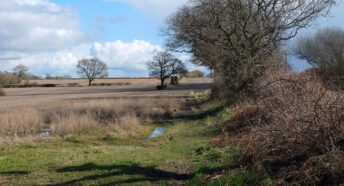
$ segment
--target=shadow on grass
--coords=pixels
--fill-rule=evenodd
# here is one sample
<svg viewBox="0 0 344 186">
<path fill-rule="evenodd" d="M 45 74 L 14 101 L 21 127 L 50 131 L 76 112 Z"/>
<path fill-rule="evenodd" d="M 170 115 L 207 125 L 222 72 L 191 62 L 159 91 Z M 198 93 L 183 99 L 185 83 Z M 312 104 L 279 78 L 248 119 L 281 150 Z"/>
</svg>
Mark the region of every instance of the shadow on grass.
<svg viewBox="0 0 344 186">
<path fill-rule="evenodd" d="M 27 171 L 7 171 L 5 172 L 0 172 L 0 175 L 25 175 L 31 173 Z"/>
<path fill-rule="evenodd" d="M 220 105 L 213 108 L 209 109 L 208 109 L 199 113 L 195 114 L 191 113 L 192 114 L 186 114 L 180 115 L 175 117 L 175 119 L 192 120 L 201 120 L 207 118 L 209 116 L 215 116 L 225 108 L 225 105 Z"/>
<path fill-rule="evenodd" d="M 107 173 L 88 176 L 78 179 L 71 180 L 66 182 L 55 184 L 53 185 L 72 185 L 77 184 L 84 181 L 93 181 L 105 178 L 116 176 L 126 175 L 133 176 L 142 176 L 142 178 L 132 178 L 125 180 L 114 182 L 107 185 L 109 185 L 129 183 L 133 183 L 143 181 L 153 181 L 172 180 L 176 180 L 180 181 L 190 179 L 190 176 L 186 174 L 179 174 L 162 170 L 157 169 L 155 166 L 143 167 L 137 164 L 125 165 L 97 165 L 93 163 L 88 163 L 80 166 L 76 166 L 66 167 L 55 171 L 59 173 L 70 172 L 79 172 L 99 170 L 112 171 Z"/>
<path fill-rule="evenodd" d="M 125 175 L 133 177 L 123 180 L 116 181 L 109 183 L 103 185 L 131 184 L 147 181 L 149 182 L 168 181 L 187 181 L 192 179 L 195 175 L 200 174 L 212 174 L 221 171 L 226 167 L 207 168 L 203 168 L 193 173 L 189 174 L 180 174 L 163 170 L 160 170 L 153 166 L 144 167 L 137 164 L 123 165 L 99 165 L 92 163 L 88 163 L 80 166 L 76 166 L 66 167 L 55 171 L 59 173 L 72 172 L 78 172 L 93 171 L 97 170 L 110 171 L 106 173 L 86 176 L 79 179 L 77 179 L 55 184 L 51 184 L 56 186 L 65 185 L 77 185 L 82 183 L 80 182 L 94 181 L 111 177 Z"/>
</svg>

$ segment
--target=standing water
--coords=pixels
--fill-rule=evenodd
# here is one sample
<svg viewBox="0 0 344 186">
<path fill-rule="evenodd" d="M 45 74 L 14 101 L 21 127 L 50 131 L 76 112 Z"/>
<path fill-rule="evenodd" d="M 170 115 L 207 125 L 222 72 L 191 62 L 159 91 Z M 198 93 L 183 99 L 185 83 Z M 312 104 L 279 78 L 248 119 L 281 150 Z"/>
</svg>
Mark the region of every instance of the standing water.
<svg viewBox="0 0 344 186">
<path fill-rule="evenodd" d="M 151 134 L 145 141 L 148 141 L 154 138 L 156 138 L 162 136 L 170 126 L 162 126 L 164 127 L 159 127 L 155 128 L 155 129 Z"/>
<path fill-rule="evenodd" d="M 39 134 L 40 137 L 46 137 L 50 136 L 51 132 L 51 129 L 49 128 L 45 128 L 44 131 Z"/>
</svg>

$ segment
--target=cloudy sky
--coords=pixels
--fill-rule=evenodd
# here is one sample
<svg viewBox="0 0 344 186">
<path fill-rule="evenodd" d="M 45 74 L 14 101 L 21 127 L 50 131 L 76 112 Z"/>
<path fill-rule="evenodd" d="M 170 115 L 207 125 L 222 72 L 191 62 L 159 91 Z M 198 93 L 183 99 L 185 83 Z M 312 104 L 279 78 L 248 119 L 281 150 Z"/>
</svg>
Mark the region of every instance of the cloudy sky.
<svg viewBox="0 0 344 186">
<path fill-rule="evenodd" d="M 145 67 L 145 62 L 151 59 L 154 54 L 163 49 L 163 39 L 159 35 L 159 31 L 168 15 L 172 13 L 187 0 L 1 0 L 0 7 L 0 71 L 11 71 L 17 64 L 23 64 L 29 67 L 31 73 L 43 76 L 47 73 L 54 75 L 70 75 L 77 77 L 75 68 L 78 60 L 84 58 L 97 57 L 107 63 L 111 77 L 134 77 L 147 76 L 147 71 Z M 344 7 L 342 2 L 338 7 L 334 8 L 330 18 L 321 18 L 316 25 L 302 32 L 301 35 L 305 35 L 327 26 L 344 27 Z M 307 67 L 303 63 L 293 62 L 294 69 L 301 69 Z M 188 64 L 189 69 L 196 69 L 194 65 Z M 187 56 L 182 56 L 184 60 Z"/>
</svg>

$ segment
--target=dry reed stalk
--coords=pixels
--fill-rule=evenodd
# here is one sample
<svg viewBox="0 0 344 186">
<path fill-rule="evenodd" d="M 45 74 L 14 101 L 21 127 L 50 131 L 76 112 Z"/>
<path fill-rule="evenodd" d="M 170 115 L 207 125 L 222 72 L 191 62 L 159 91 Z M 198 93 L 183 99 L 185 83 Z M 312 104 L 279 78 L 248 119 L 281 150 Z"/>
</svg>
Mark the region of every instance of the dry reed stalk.
<svg viewBox="0 0 344 186">
<path fill-rule="evenodd" d="M 44 104 L 25 108 L 17 107 L 12 108 L 8 111 L 0 112 L 0 136 L 3 137 L 16 135 L 21 136 L 37 135 L 46 128 L 51 128 L 52 134 L 57 135 L 77 134 L 91 129 L 97 127 L 102 127 L 108 125 L 114 125 L 118 127 L 111 127 L 115 130 L 121 130 L 121 133 L 128 133 L 136 128 L 139 128 L 139 123 L 152 119 L 160 119 L 166 117 L 166 113 L 171 113 L 180 108 L 180 102 L 174 99 L 117 99 L 113 100 L 105 99 L 101 99 L 97 100 L 75 101 L 70 102 L 52 103 L 48 105 Z"/>
</svg>

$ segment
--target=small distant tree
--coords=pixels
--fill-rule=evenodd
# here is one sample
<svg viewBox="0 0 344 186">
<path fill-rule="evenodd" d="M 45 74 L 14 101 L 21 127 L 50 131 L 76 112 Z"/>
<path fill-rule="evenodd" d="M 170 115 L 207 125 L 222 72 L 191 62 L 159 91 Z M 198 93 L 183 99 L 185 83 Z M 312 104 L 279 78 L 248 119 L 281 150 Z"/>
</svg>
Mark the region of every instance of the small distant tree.
<svg viewBox="0 0 344 186">
<path fill-rule="evenodd" d="M 45 77 L 45 79 L 54 79 L 54 77 L 52 77 L 48 72 Z"/>
<path fill-rule="evenodd" d="M 78 73 L 81 77 L 88 78 L 89 84 L 90 87 L 91 85 L 93 80 L 94 80 L 97 78 L 103 78 L 108 76 L 108 69 L 106 64 L 102 61 L 96 58 L 91 58 L 93 59 L 83 59 L 79 61 L 77 66 L 78 72 Z"/>
<path fill-rule="evenodd" d="M 29 68 L 26 66 L 22 64 L 20 64 L 16 66 L 13 70 L 13 71 L 17 76 L 19 80 L 19 83 L 22 79 L 26 79 L 28 76 Z"/>
<path fill-rule="evenodd" d="M 146 64 L 149 70 L 149 75 L 152 77 L 156 77 L 160 78 L 160 83 L 161 81 L 160 87 L 163 88 L 165 87 L 165 80 L 173 76 L 177 76 L 186 71 L 185 64 L 184 66 L 183 62 L 176 58 L 171 54 L 167 52 L 163 51 L 165 52 L 160 52 L 154 56 L 153 60 L 148 62 Z"/>
</svg>

